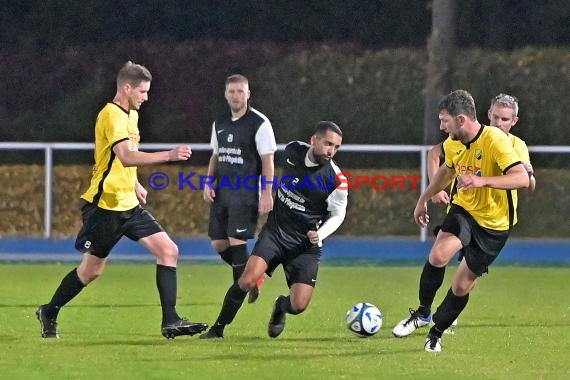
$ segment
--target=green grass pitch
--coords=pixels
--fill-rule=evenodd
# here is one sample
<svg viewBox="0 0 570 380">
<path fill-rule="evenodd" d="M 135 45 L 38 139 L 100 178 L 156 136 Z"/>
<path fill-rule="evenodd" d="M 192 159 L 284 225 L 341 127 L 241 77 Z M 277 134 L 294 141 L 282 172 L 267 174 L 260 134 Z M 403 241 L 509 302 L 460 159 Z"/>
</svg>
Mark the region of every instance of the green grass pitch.
<svg viewBox="0 0 570 380">
<path fill-rule="evenodd" d="M 312 303 L 304 314 L 288 317 L 285 332 L 277 339 L 267 338 L 266 330 L 274 299 L 287 291 L 282 270 L 278 269 L 273 277 L 266 280 L 258 303 L 251 305 L 245 303 L 233 324 L 227 327 L 225 340 L 203 341 L 196 336 L 166 340 L 160 334 L 160 311 L 153 264 L 125 264 L 110 262 L 103 276 L 87 288 L 60 313 L 59 328 L 61 340 L 42 340 L 34 312 L 38 304 L 48 301 L 63 276 L 73 268 L 72 264 L 0 264 L 0 377 L 6 379 L 343 379 L 570 379 L 570 302 L 568 282 L 570 268 L 516 267 L 494 267 L 477 285 L 453 335 L 443 335 L 443 353 L 433 354 L 422 351 L 426 328 L 403 340 L 392 337 L 390 328 L 408 313 L 408 308 L 417 306 L 417 285 L 421 266 L 337 266 L 325 263 L 321 268 Z M 183 263 L 179 267 L 178 311 L 193 320 L 211 323 L 215 320 L 231 277 L 230 269 L 224 265 Z M 343 320 L 345 313 L 353 304 L 363 300 L 378 305 L 384 316 L 384 325 L 378 334 L 370 338 L 356 338 L 347 329 Z M 447 290 L 455 267 L 450 267 L 436 301 L 437 305 Z"/>
</svg>

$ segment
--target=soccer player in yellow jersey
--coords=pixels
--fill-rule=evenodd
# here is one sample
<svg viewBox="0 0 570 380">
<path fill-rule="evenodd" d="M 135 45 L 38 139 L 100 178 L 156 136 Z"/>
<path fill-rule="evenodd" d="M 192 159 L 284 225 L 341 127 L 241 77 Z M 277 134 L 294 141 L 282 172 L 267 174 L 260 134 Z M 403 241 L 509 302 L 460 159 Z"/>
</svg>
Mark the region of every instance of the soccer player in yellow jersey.
<svg viewBox="0 0 570 380">
<path fill-rule="evenodd" d="M 45 338 L 59 338 L 56 321 L 60 309 L 80 293 L 82 289 L 102 274 L 110 251 L 123 236 L 140 243 L 157 257 L 156 279 L 162 310 L 162 335 L 168 339 L 181 335 L 192 335 L 207 329 L 207 324 L 191 322 L 179 316 L 176 311 L 177 281 L 176 270 L 178 254 L 178 248 L 151 213 L 140 205 L 146 203 L 147 192 L 137 180 L 137 166 L 163 163 L 170 161 L 188 160 L 191 155 L 191 148 L 185 144 L 168 151 L 148 153 L 139 151 L 138 108 L 147 100 L 152 78 L 148 68 L 128 61 L 118 73 L 116 94 L 112 102 L 106 104 L 98 115 L 95 127 L 95 163 L 89 188 L 81 197 L 83 226 L 78 234 L 75 245 L 83 254 L 81 263 L 64 277 L 49 303 L 40 306 L 36 311 L 41 327 L 41 335 Z"/>
<path fill-rule="evenodd" d="M 428 325 L 432 319 L 431 308 L 436 293 L 443 281 L 446 266 L 457 251 L 462 251 L 463 257 L 454 276 L 449 291 L 433 316 L 434 325 L 430 330 L 425 340 L 424 349 L 429 352 L 438 352 L 442 350 L 441 335 L 459 315 L 467 304 L 470 292 L 476 279 L 484 274 L 505 245 L 512 227 L 517 222 L 516 207 L 513 202 L 512 190 L 529 187 L 529 176 L 507 135 L 497 128 L 482 125 L 477 121 L 474 100 L 467 91 L 457 90 L 444 97 L 439 104 L 440 129 L 450 134 L 444 143 L 445 163 L 439 168 L 430 184 L 419 198 L 414 211 L 414 220 L 422 227 L 426 227 L 429 221 L 427 210 L 427 201 L 455 179 L 457 191 L 451 198 L 451 206 L 438 234 L 421 274 L 419 288 L 419 308 L 411 311 L 409 317 L 399 322 L 392 331 L 396 337 L 406 337 L 418 328 Z"/>
<path fill-rule="evenodd" d="M 513 147 L 523 163 L 530 177 L 530 183 L 529 190 L 534 191 L 536 185 L 536 181 L 534 176 L 529 153 L 526 143 L 518 137 L 510 133 L 511 128 L 517 123 L 519 119 L 518 115 L 519 107 L 517 98 L 511 95 L 502 93 L 492 98 L 488 114 L 490 125 L 500 128 L 503 132 L 507 134 L 511 140 Z M 428 175 L 430 182 L 437 170 L 440 166 L 443 159 L 443 151 L 442 147 L 443 143 L 440 143 L 433 146 L 428 153 Z M 450 199 L 448 194 L 444 189 L 442 191 L 433 196 L 431 200 L 434 203 L 438 203 L 449 204 Z"/>
<path fill-rule="evenodd" d="M 529 190 L 534 191 L 536 185 L 536 181 L 533 172 L 533 168 L 530 162 L 529 152 L 525 142 L 518 137 L 510 133 L 511 128 L 519 121 L 518 113 L 519 109 L 518 99 L 511 95 L 502 93 L 492 98 L 488 112 L 489 121 L 491 126 L 497 127 L 507 134 L 512 143 L 513 147 L 520 158 L 529 176 L 530 183 Z M 432 147 L 428 153 L 428 177 L 431 182 L 443 159 L 443 143 L 439 143 Z M 431 202 L 449 205 L 450 199 L 450 194 L 443 189 L 431 198 Z M 512 191 L 513 203 L 516 207 L 518 203 L 518 196 L 517 191 Z M 458 321 L 454 321 L 451 328 L 445 332 L 452 332 Z M 451 191 L 456 191 L 453 180 L 451 186 Z M 434 233 L 437 235 L 440 226 L 436 226 Z"/>
</svg>

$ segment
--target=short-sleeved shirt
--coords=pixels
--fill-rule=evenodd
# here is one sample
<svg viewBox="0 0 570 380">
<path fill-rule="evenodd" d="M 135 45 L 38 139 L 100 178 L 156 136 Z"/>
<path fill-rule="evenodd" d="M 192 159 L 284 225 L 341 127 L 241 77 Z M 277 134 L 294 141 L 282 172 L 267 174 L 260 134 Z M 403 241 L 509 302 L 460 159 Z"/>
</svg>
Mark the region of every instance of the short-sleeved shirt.
<svg viewBox="0 0 570 380">
<path fill-rule="evenodd" d="M 507 134 L 510 140 L 515 151 L 523 163 L 530 163 L 530 157 L 527 145 L 523 140 L 516 136 L 511 134 Z M 515 206 L 518 205 L 518 190 L 512 190 L 513 202 Z"/>
<path fill-rule="evenodd" d="M 240 197 L 244 202 L 257 201 L 258 194 L 241 186 L 240 182 L 244 182 L 249 178 L 259 179 L 262 169 L 262 163 L 261 156 L 274 153 L 276 149 L 276 142 L 271 124 L 265 115 L 253 108 L 249 107 L 244 115 L 236 120 L 229 118 L 216 120 L 213 125 L 210 145 L 213 149 L 213 153 L 218 156 L 215 176 L 217 180 L 219 191 L 224 192 L 231 190 L 232 197 Z"/>
<path fill-rule="evenodd" d="M 444 141 L 443 148 L 445 155 L 445 163 L 447 167 L 454 169 L 457 175 L 472 174 L 486 177 L 503 175 L 512 167 L 521 163 L 521 159 L 514 149 L 511 141 L 507 135 L 499 129 L 482 125 L 479 131 L 473 140 L 466 144 L 460 141 L 449 138 Z M 480 226 L 491 230 L 504 231 L 508 230 L 517 222 L 516 207 L 516 200 L 513 196 L 513 190 L 503 190 L 486 187 L 457 191 L 456 180 L 451 193 L 451 203 L 460 206 L 469 212 Z"/>
<path fill-rule="evenodd" d="M 530 163 L 530 157 L 527 145 L 526 145 L 525 141 L 516 136 L 512 134 L 508 134 L 508 136 L 511 142 L 513 147 L 523 163 Z"/>
<path fill-rule="evenodd" d="M 89 188 L 81 197 L 88 202 L 106 210 L 119 211 L 131 210 L 139 204 L 135 191 L 137 176 L 137 167 L 124 167 L 113 151 L 113 147 L 120 142 L 129 141 L 129 150 L 138 151 L 140 138 L 138 126 L 138 113 L 134 110 L 127 111 L 114 103 L 107 103 L 98 115 L 95 127 L 95 149 L 94 153 L 95 163 Z"/>
</svg>

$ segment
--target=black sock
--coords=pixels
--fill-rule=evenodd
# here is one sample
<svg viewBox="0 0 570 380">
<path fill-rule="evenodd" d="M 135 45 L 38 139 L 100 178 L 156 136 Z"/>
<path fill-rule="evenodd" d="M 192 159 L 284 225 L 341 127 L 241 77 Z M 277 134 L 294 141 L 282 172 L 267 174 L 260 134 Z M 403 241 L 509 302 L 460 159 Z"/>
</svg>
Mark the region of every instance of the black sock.
<svg viewBox="0 0 570 380">
<path fill-rule="evenodd" d="M 427 260 L 425 264 L 420 278 L 419 295 L 420 306 L 418 310 L 422 316 L 427 317 L 431 312 L 431 307 L 437 291 L 440 287 L 443 281 L 445 273 L 445 267 L 438 268 L 434 266 Z"/>
<path fill-rule="evenodd" d="M 218 253 L 225 262 L 231 266 L 232 264 L 231 252 L 229 246 L 227 249 L 221 252 L 218 252 Z"/>
<path fill-rule="evenodd" d="M 231 252 L 232 267 L 233 271 L 233 280 L 235 284 L 239 278 L 244 271 L 249 255 L 247 249 L 247 244 L 241 244 L 239 245 L 231 246 L 227 249 Z"/>
<path fill-rule="evenodd" d="M 177 276 L 176 267 L 173 267 L 157 264 L 156 269 L 156 282 L 160 298 L 160 301 L 162 309 L 162 325 L 172 323 L 180 319 L 176 311 L 177 283 Z"/>
<path fill-rule="evenodd" d="M 77 274 L 77 268 L 75 268 L 67 274 L 62 280 L 59 286 L 56 290 L 50 302 L 45 307 L 46 314 L 50 317 L 57 318 L 58 313 L 61 308 L 79 294 L 85 286 L 80 280 Z"/>
<path fill-rule="evenodd" d="M 223 303 L 222 308 L 218 317 L 212 328 L 219 332 L 223 332 L 224 327 L 232 322 L 240 308 L 247 294 L 247 293 L 240 288 L 237 283 L 234 283 L 228 290 L 224 299 Z"/>
<path fill-rule="evenodd" d="M 288 296 L 284 298 L 280 298 L 280 303 L 279 301 L 278 307 L 283 311 L 289 314 L 296 315 L 300 313 L 300 311 L 297 311 L 293 309 L 290 301 L 290 296 Z"/>
<path fill-rule="evenodd" d="M 457 318 L 467 305 L 469 297 L 469 293 L 464 296 L 456 296 L 450 288 L 446 296 L 433 316 L 434 326 L 433 325 L 434 334 L 440 337 L 442 332 L 451 326 L 452 322 Z"/>
</svg>

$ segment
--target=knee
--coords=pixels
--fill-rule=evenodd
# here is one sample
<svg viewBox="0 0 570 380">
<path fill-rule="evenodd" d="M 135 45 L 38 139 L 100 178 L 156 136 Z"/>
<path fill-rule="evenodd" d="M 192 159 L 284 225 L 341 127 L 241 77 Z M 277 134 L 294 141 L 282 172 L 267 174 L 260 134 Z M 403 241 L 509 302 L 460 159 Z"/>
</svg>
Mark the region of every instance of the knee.
<svg viewBox="0 0 570 380">
<path fill-rule="evenodd" d="M 179 254 L 179 251 L 177 246 L 175 243 L 171 243 L 166 246 L 162 251 L 160 256 L 161 260 L 161 262 L 165 265 L 176 265 Z"/>
<path fill-rule="evenodd" d="M 452 285 L 452 291 L 455 295 L 460 297 L 469 294 L 473 287 L 474 287 L 475 283 L 471 281 L 454 281 Z"/>
<path fill-rule="evenodd" d="M 439 268 L 443 267 L 447 265 L 451 257 L 447 253 L 440 249 L 435 249 L 430 252 L 429 258 L 429 262 L 434 266 Z"/>
<path fill-rule="evenodd" d="M 257 281 L 257 279 L 252 276 L 245 275 L 245 272 L 238 280 L 238 286 L 244 291 L 248 292 L 253 289 L 256 285 Z"/>
<path fill-rule="evenodd" d="M 229 246 L 229 244 L 227 240 L 215 240 L 211 242 L 211 244 L 212 248 L 217 252 L 222 252 L 226 250 Z"/>
<path fill-rule="evenodd" d="M 307 300 L 301 299 L 291 299 L 291 307 L 295 313 L 293 314 L 299 314 L 305 311 L 309 305 L 310 301 L 308 298 Z"/>
<path fill-rule="evenodd" d="M 91 281 L 92 282 L 101 276 L 103 272 L 104 268 L 104 266 L 93 266 L 95 267 L 85 268 L 78 268 L 77 271 L 77 275 L 79 279 L 84 285 L 88 285 Z"/>
</svg>

